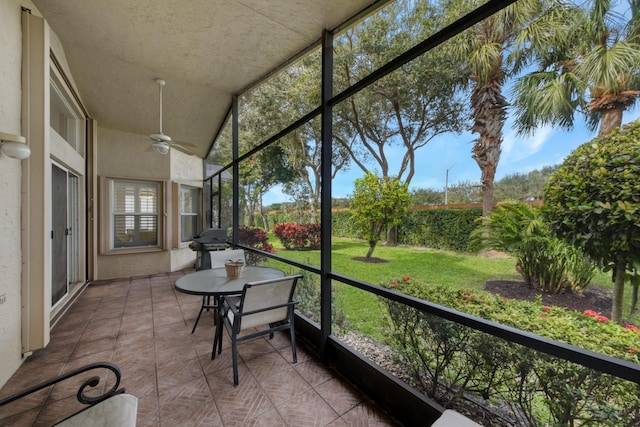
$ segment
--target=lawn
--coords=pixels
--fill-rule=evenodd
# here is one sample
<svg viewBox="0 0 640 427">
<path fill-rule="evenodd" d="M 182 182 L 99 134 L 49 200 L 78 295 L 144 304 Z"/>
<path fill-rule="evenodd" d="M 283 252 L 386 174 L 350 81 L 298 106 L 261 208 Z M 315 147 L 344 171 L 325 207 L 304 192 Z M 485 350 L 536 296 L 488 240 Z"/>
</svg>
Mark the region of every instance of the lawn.
<svg viewBox="0 0 640 427">
<path fill-rule="evenodd" d="M 515 269 L 515 262 L 513 258 L 500 255 L 481 255 L 432 250 L 418 247 L 398 246 L 394 247 L 378 245 L 372 255 L 382 262 L 364 262 L 353 259 L 366 255 L 367 243 L 356 239 L 332 238 L 332 271 L 377 285 L 395 280 L 400 280 L 406 276 L 421 280 L 429 285 L 477 291 L 484 291 L 484 283 L 489 279 L 504 280 L 519 280 L 520 276 Z M 339 283 L 336 287 L 337 298 L 348 320 L 348 327 L 375 338 L 380 338 L 380 325 L 383 320 L 377 298 L 370 293 Z M 269 234 L 269 242 L 273 244 L 279 256 L 319 267 L 320 259 L 320 251 L 294 251 L 284 249 L 275 235 Z M 611 289 L 610 273 L 600 273 L 594 279 L 593 284 Z M 631 298 L 630 287 L 626 292 L 625 316 L 628 312 Z M 640 324 L 640 315 L 636 315 L 632 320 L 636 324 Z"/>
</svg>

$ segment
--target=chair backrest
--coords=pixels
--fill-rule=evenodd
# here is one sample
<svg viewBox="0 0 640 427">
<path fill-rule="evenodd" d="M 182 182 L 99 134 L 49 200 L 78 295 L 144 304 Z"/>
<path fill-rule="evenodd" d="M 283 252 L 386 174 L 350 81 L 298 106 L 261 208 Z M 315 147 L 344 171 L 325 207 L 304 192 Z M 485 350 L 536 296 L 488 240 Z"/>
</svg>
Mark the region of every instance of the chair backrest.
<svg viewBox="0 0 640 427">
<path fill-rule="evenodd" d="M 236 261 L 240 259 L 246 265 L 245 255 L 244 250 L 240 249 L 233 249 L 235 250 L 210 251 L 211 268 L 220 268 L 224 267 L 225 261 L 230 260 Z"/>
<path fill-rule="evenodd" d="M 245 284 L 239 305 L 239 311 L 242 313 L 240 326 L 239 330 L 243 330 L 251 327 L 273 323 L 289 319 L 289 310 L 293 310 L 293 304 L 286 305 L 293 301 L 293 297 L 298 279 L 303 276 L 297 275 L 257 282 L 254 282 Z M 255 311 L 259 311 L 254 314 L 247 314 Z M 270 309 L 272 306 L 277 308 Z"/>
</svg>

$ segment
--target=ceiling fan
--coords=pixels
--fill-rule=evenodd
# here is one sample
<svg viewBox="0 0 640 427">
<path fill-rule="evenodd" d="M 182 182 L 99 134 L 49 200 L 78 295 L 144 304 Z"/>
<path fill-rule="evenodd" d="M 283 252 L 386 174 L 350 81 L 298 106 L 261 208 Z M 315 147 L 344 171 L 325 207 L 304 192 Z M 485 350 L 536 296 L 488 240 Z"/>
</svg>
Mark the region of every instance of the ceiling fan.
<svg viewBox="0 0 640 427">
<path fill-rule="evenodd" d="M 163 87 L 166 83 L 164 79 L 157 78 L 155 80 L 159 87 L 159 132 L 150 135 L 150 139 L 152 140 L 151 148 L 156 152 L 160 154 L 167 154 L 172 146 L 188 154 L 194 155 L 194 153 L 185 146 L 190 146 L 195 147 L 195 144 L 189 144 L 185 143 L 173 142 L 170 136 L 164 134 L 162 129 L 163 121 Z"/>
</svg>

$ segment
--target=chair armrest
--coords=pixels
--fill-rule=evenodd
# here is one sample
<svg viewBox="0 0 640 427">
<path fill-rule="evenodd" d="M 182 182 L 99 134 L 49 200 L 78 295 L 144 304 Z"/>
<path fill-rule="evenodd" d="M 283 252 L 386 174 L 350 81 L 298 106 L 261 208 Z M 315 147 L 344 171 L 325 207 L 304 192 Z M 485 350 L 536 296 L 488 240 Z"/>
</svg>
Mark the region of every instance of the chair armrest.
<svg viewBox="0 0 640 427">
<path fill-rule="evenodd" d="M 240 301 L 237 295 L 223 295 L 221 302 L 221 314 L 224 315 L 224 311 L 228 309 L 232 312 L 234 316 L 238 315 L 239 313 L 236 303 Z"/>
<path fill-rule="evenodd" d="M 107 369 L 113 372 L 116 380 L 114 385 L 107 391 L 101 395 L 93 397 L 85 395 L 84 392 L 87 387 L 96 387 L 99 383 L 101 379 L 97 376 L 91 377 L 82 383 L 76 395 L 78 401 L 84 404 L 93 405 L 115 395 L 124 393 L 124 388 L 118 389 L 120 383 L 121 375 L 119 368 L 114 364 L 107 362 L 100 362 L 90 364 L 45 381 L 37 385 L 28 388 L 22 391 L 0 400 L 0 407 L 26 396 L 75 376 L 94 369 Z"/>
</svg>

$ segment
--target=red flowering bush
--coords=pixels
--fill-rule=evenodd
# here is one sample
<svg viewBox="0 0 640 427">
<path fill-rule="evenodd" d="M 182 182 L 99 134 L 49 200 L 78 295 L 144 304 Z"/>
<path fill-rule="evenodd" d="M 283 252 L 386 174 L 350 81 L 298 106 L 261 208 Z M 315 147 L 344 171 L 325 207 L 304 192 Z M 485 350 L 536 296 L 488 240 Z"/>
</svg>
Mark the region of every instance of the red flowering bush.
<svg viewBox="0 0 640 427">
<path fill-rule="evenodd" d="M 592 310 L 586 310 L 582 313 L 584 314 L 597 320 L 597 321 L 605 323 L 611 321 L 605 316 L 601 315 L 596 312 Z"/>
<path fill-rule="evenodd" d="M 307 224 L 285 223 L 276 224 L 273 229 L 275 235 L 286 249 L 307 250 L 314 250 L 320 248 L 320 224 Z"/>
<path fill-rule="evenodd" d="M 239 242 L 244 245 L 269 253 L 275 253 L 274 247 L 268 241 L 268 237 L 266 232 L 260 228 L 246 227 L 241 227 L 238 231 Z M 266 260 L 266 257 L 247 251 L 246 255 L 247 265 L 256 265 Z"/>
<path fill-rule="evenodd" d="M 625 326 L 625 331 L 640 332 L 640 328 L 634 325 L 629 324 Z"/>
</svg>

